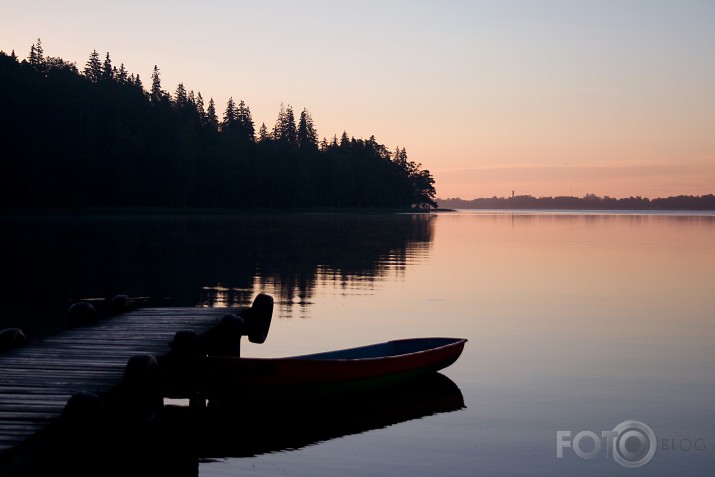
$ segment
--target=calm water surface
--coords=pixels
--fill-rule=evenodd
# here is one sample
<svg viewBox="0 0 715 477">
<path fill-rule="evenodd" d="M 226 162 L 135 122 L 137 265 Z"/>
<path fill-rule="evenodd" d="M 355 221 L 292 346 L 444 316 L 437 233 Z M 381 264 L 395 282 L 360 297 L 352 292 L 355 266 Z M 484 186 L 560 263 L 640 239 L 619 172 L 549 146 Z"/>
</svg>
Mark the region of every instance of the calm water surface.
<svg viewBox="0 0 715 477">
<path fill-rule="evenodd" d="M 262 346 L 245 342 L 242 354 L 263 357 L 286 356 L 419 336 L 465 337 L 469 340 L 459 361 L 442 372 L 444 379 L 429 396 L 413 392 L 387 403 L 363 403 L 332 417 L 332 427 L 308 420 L 271 423 L 271 434 L 294 437 L 286 442 L 252 443 L 251 430 L 233 422 L 227 432 L 244 433 L 242 442 L 197 457 L 200 476 L 290 476 L 661 475 L 712 476 L 715 468 L 715 214 L 674 214 L 460 211 L 428 215 L 316 215 L 178 219 L 134 218 L 42 221 L 14 218 L 5 239 L 7 264 L 18 281 L 4 292 L 41 303 L 62 302 L 81 296 L 150 295 L 184 306 L 217 306 L 245 304 L 261 290 L 274 296 L 277 303 L 268 340 Z M 623 442 L 624 450 L 614 457 L 601 433 L 632 419 L 652 428 L 654 440 Z M 656 454 L 641 468 L 627 468 L 617 458 L 652 448 Z M 59 325 L 49 306 L 34 322 L 38 330 Z M 561 439 L 562 458 L 557 457 L 557 431 L 571 432 Z M 631 436 L 645 436 L 642 426 L 631 423 Z M 51 293 L 40 293 L 40 286 L 57 283 Z"/>
</svg>

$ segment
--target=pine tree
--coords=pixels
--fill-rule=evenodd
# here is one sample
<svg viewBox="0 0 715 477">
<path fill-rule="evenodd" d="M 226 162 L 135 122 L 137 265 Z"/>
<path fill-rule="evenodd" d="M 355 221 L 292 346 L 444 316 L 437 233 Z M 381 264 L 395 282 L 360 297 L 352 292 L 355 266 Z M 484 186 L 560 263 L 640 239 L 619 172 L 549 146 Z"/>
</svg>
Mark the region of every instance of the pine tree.
<svg viewBox="0 0 715 477">
<path fill-rule="evenodd" d="M 207 126 L 214 131 L 218 130 L 218 126 L 219 124 L 216 112 L 215 105 L 213 98 L 211 96 L 207 110 L 206 119 Z"/>
<path fill-rule="evenodd" d="M 150 99 L 153 104 L 159 104 L 164 94 L 161 88 L 160 74 L 157 65 L 155 65 L 151 76 L 152 80 L 152 84 L 150 94 Z"/>
<path fill-rule="evenodd" d="M 191 90 L 188 95 L 187 98 L 187 107 L 193 110 L 197 109 L 196 108 L 196 97 L 193 90 Z"/>
<path fill-rule="evenodd" d="M 36 43 L 32 44 L 28 58 L 28 63 L 38 70 L 42 70 L 44 68 L 45 64 L 44 52 L 42 46 L 40 37 L 38 38 Z M 14 55 L 14 49 L 13 52 Z"/>
<path fill-rule="evenodd" d="M 109 52 L 107 52 L 103 65 L 102 69 L 102 73 L 101 77 L 103 81 L 112 81 L 114 78 L 114 76 L 111 62 Z"/>
<path fill-rule="evenodd" d="M 283 137 L 283 131 L 285 120 L 286 113 L 285 108 L 283 103 L 281 103 L 280 108 L 277 119 L 274 126 L 272 135 L 274 140 L 278 141 L 282 141 Z"/>
<path fill-rule="evenodd" d="M 297 130 L 293 110 L 289 104 L 286 108 L 282 102 L 281 105 L 277 120 L 273 130 L 273 139 L 288 146 L 297 146 Z"/>
<path fill-rule="evenodd" d="M 297 129 L 294 114 L 292 107 L 289 104 L 286 111 L 286 139 L 287 143 L 293 145 L 297 145 Z"/>
<path fill-rule="evenodd" d="M 93 83 L 97 83 L 101 80 L 102 76 L 102 65 L 99 58 L 99 55 L 95 49 L 91 54 L 85 66 L 84 71 L 84 75 L 87 79 Z"/>
<path fill-rule="evenodd" d="M 125 84 L 129 81 L 128 80 L 127 72 L 123 63 L 120 66 L 119 70 L 117 71 L 116 78 L 120 83 Z"/>
<path fill-rule="evenodd" d="M 298 145 L 302 148 L 308 147 L 309 148 L 317 148 L 317 133 L 314 126 L 312 117 L 305 107 L 301 113 L 297 133 Z"/>
<path fill-rule="evenodd" d="M 407 155 L 406 151 L 404 147 L 401 149 L 397 146 L 392 158 L 393 162 L 401 166 L 401 167 L 405 167 L 407 163 Z"/>
<path fill-rule="evenodd" d="M 206 125 L 206 114 L 204 102 L 201 93 L 199 92 L 197 96 L 196 102 L 195 105 L 197 113 L 200 119 L 202 125 Z"/>
<path fill-rule="evenodd" d="M 35 44 L 33 43 L 31 46 L 30 51 L 28 55 L 28 62 L 29 64 L 34 66 L 36 64 L 37 60 Z"/>
<path fill-rule="evenodd" d="M 261 143 L 265 142 L 269 140 L 270 140 L 270 135 L 264 122 L 261 126 L 259 129 L 258 138 L 258 142 Z"/>
<path fill-rule="evenodd" d="M 222 123 L 221 124 L 221 131 L 231 129 L 237 121 L 237 112 L 235 103 L 231 96 L 227 103 L 226 109 L 225 109 Z"/>
<path fill-rule="evenodd" d="M 44 51 L 41 43 L 41 39 L 39 38 L 38 37 L 37 42 L 35 48 L 37 65 L 41 65 L 44 64 Z"/>
<path fill-rule="evenodd" d="M 340 146 L 341 148 L 345 148 L 349 146 L 350 144 L 350 140 L 346 132 L 347 131 L 343 131 L 340 141 Z"/>
<path fill-rule="evenodd" d="M 255 128 L 250 109 L 243 100 L 241 100 L 236 111 L 236 119 L 238 124 L 240 135 L 245 139 L 252 142 L 255 140 Z"/>
<path fill-rule="evenodd" d="M 187 106 L 188 98 L 185 88 L 183 83 L 179 83 L 175 92 L 174 104 L 177 110 L 183 110 Z"/>
</svg>

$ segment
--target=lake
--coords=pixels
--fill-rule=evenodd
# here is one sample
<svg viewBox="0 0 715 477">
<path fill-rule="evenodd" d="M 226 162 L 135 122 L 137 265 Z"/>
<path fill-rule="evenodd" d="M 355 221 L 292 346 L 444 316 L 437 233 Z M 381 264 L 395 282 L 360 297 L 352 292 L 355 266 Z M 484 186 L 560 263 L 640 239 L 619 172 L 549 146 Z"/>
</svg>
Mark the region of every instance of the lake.
<svg viewBox="0 0 715 477">
<path fill-rule="evenodd" d="M 231 420 L 223 430 L 237 437 L 196 450 L 196 471 L 203 477 L 236 476 L 357 476 L 594 475 L 712 476 L 715 461 L 715 213 L 503 211 L 461 211 L 428 214 L 271 214 L 196 216 L 5 216 L 3 221 L 3 300 L 7 307 L 0 326 L 22 326 L 31 338 L 62 329 L 64 312 L 73 300 L 124 293 L 175 306 L 234 306 L 248 304 L 259 291 L 272 294 L 276 302 L 270 334 L 264 344 L 243 343 L 242 355 L 261 357 L 288 356 L 420 336 L 467 337 L 462 357 L 428 387 L 372 400 L 321 417 L 320 409 L 280 421 L 267 419 L 264 430 Z"/>
</svg>

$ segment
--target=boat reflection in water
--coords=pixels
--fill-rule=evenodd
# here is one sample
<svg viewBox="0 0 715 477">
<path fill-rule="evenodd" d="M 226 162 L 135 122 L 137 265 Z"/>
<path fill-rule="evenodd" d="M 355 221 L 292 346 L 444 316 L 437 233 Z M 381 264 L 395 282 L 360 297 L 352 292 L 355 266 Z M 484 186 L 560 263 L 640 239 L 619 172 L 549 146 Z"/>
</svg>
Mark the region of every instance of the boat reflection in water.
<svg viewBox="0 0 715 477">
<path fill-rule="evenodd" d="M 199 476 L 199 463 L 227 458 L 250 457 L 268 453 L 295 450 L 345 436 L 358 434 L 437 414 L 453 412 L 466 408 L 461 391 L 453 381 L 441 373 L 436 372 L 388 387 L 335 396 L 262 400 L 240 399 L 230 405 L 219 407 L 209 406 L 202 408 L 183 405 L 183 401 L 167 402 L 149 426 L 123 420 L 108 427 L 107 421 L 86 424 L 81 428 L 74 428 L 61 440 L 36 459 L 34 464 L 18 477 L 30 477 L 66 474 L 76 476 L 115 476 L 156 477 Z"/>
<path fill-rule="evenodd" d="M 170 404 L 164 407 L 158 440 L 167 450 L 157 455 L 161 460 L 156 468 L 163 475 L 198 475 L 198 462 L 233 457 L 250 457 L 268 453 L 294 450 L 345 436 L 362 433 L 437 414 L 452 412 L 466 408 L 460 389 L 452 380 L 440 373 L 433 373 L 414 380 L 380 390 L 370 390 L 343 396 L 337 399 L 333 396 L 322 398 L 275 400 L 269 402 L 246 400 L 233 407 L 195 409 Z"/>
</svg>

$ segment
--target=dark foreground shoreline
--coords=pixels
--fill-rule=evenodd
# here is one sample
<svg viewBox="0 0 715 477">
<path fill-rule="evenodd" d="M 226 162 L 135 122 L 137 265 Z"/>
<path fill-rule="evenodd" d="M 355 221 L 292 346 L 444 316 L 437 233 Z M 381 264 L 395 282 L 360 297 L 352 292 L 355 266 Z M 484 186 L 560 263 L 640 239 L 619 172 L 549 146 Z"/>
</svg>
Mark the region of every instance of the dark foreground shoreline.
<svg viewBox="0 0 715 477">
<path fill-rule="evenodd" d="M 10 208 L 0 209 L 0 217 L 23 217 L 27 216 L 38 217 L 71 217 L 76 216 L 95 217 L 130 216 L 173 217 L 196 216 L 208 217 L 215 216 L 268 215 L 303 214 L 428 214 L 434 212 L 454 211 L 454 209 L 398 208 L 331 208 L 327 207 L 319 208 L 248 208 L 244 209 L 228 208 L 172 208 L 150 207 L 84 207 L 80 208 Z"/>
<path fill-rule="evenodd" d="M 12 208 L 0 209 L 0 219 L 46 218 L 51 219 L 76 218 L 179 218 L 183 217 L 206 218 L 277 215 L 310 215 L 314 214 L 337 215 L 378 215 L 417 214 L 424 215 L 465 211 L 503 212 L 606 213 L 641 213 L 645 214 L 662 213 L 708 213 L 715 212 L 715 208 L 612 208 L 544 207 L 477 207 L 472 206 L 452 208 L 444 207 L 426 209 L 418 208 L 282 208 L 248 208 L 244 209 L 226 208 L 171 208 L 149 207 L 104 207 L 70 208 Z"/>
</svg>

